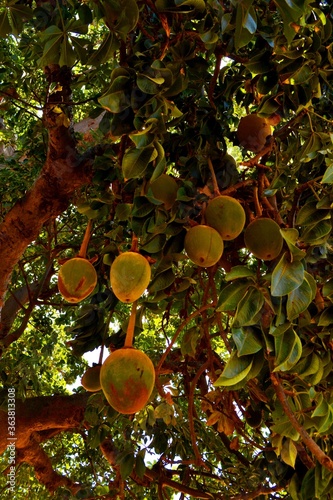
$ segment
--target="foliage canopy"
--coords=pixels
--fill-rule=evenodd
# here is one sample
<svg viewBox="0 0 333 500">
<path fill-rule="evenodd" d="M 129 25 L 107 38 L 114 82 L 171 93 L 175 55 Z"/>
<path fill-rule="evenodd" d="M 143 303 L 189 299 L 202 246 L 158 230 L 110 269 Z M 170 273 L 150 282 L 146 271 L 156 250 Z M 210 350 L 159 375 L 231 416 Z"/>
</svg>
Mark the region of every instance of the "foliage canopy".
<svg viewBox="0 0 333 500">
<path fill-rule="evenodd" d="M 0 338 L 1 430 L 2 476 L 0 484 L 2 498 L 14 498 L 8 475 L 12 456 L 15 473 L 15 498 L 150 499 L 245 499 L 261 498 L 303 500 L 330 498 L 333 491 L 333 308 L 332 235 L 333 133 L 333 7 L 325 0 L 76 0 L 24 1 L 4 0 L 0 4 L 0 141 Z M 110 284 L 110 267 L 118 255 L 127 251 L 140 252 L 151 265 L 151 281 L 137 303 L 134 344 L 152 359 L 156 373 L 155 389 L 146 407 L 133 415 L 121 415 L 109 406 L 102 391 L 88 394 L 81 385 L 72 391 L 67 388 L 88 368 L 83 355 L 98 348 L 100 357 L 124 345 L 132 306 L 118 300 Z M 193 263 L 184 252 L 184 238 L 191 227 L 206 224 L 205 213 L 208 202 L 221 194 L 238 200 L 245 213 L 245 227 L 237 237 L 223 242 L 223 253 L 216 264 L 206 268 Z M 67 303 L 57 289 L 57 274 L 63 262 L 79 255 L 91 260 L 99 279 L 92 295 L 78 303 Z M 243 232 L 258 218 L 275 221 L 274 245 L 265 261 L 254 256 L 246 246 Z M 245 142 L 236 134 L 241 117 L 255 114 Z M 15 427 L 15 454 L 8 446 L 8 426 Z M 267 233 L 257 232 L 255 246 L 269 245 Z M 256 132 L 258 116 L 266 126 Z M 191 245 L 199 252 L 200 238 Z M 15 392 L 15 409 L 8 404 Z"/>
</svg>

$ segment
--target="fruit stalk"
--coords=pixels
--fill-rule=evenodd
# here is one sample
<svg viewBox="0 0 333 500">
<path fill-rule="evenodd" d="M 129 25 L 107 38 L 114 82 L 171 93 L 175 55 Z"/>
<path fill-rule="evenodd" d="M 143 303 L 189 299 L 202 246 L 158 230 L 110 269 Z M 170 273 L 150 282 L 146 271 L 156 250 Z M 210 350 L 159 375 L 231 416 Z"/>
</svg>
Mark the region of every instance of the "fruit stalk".
<svg viewBox="0 0 333 500">
<path fill-rule="evenodd" d="M 134 335 L 136 317 L 137 305 L 137 301 L 133 301 L 132 307 L 128 325 L 126 335 L 124 346 L 125 347 L 132 347 Z"/>
<path fill-rule="evenodd" d="M 92 221 L 93 220 L 89 219 L 85 232 L 81 245 L 78 255 L 78 257 L 85 258 L 86 258 L 87 250 L 91 235 L 92 229 Z"/>
</svg>

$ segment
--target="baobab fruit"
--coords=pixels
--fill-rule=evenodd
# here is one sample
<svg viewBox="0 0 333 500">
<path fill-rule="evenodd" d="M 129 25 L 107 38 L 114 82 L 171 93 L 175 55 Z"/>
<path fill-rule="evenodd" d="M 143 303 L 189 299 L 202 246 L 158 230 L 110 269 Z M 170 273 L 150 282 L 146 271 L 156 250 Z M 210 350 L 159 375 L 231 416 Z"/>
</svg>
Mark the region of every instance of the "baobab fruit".
<svg viewBox="0 0 333 500">
<path fill-rule="evenodd" d="M 218 231 L 223 240 L 233 240 L 241 233 L 244 227 L 246 219 L 245 211 L 239 201 L 232 197 L 224 195 L 215 197 L 209 201 L 205 212 L 206 223 Z"/>
<path fill-rule="evenodd" d="M 253 113 L 248 115 L 241 118 L 238 127 L 237 131 L 237 135 L 240 145 L 247 150 L 257 153 L 261 151 L 264 147 L 266 145 L 267 139 L 272 133 L 272 129 L 270 125 L 265 118 L 261 117 L 255 113 Z"/>
<path fill-rule="evenodd" d="M 153 390 L 155 382 L 155 371 L 154 366 L 150 358 L 143 352 L 132 347 L 124 347 L 112 352 L 105 360 L 101 368 L 100 381 L 103 392 L 110 406 L 120 413 L 125 414 L 132 414 L 141 410 L 147 403 Z"/>
<path fill-rule="evenodd" d="M 150 187 L 154 197 L 158 200 L 164 203 L 165 208 L 168 210 L 172 207 L 177 197 L 178 186 L 176 180 L 172 177 L 166 174 L 162 174 L 150 184 Z"/>
<path fill-rule="evenodd" d="M 151 276 L 151 269 L 146 257 L 136 252 L 130 251 L 120 254 L 113 262 L 110 271 L 110 279 L 113 292 L 120 301 L 126 303 L 131 303 L 138 299 L 143 293 L 149 284 Z"/>
<path fill-rule="evenodd" d="M 275 221 L 269 218 L 258 218 L 251 222 L 247 227 L 244 234 L 244 239 L 247 249 L 257 258 L 268 261 L 275 259 L 281 252 L 283 245 L 283 240 L 279 226 Z"/>
<path fill-rule="evenodd" d="M 88 368 L 84 374 L 81 379 L 81 384 L 87 391 L 92 392 L 96 392 L 100 390 L 101 389 L 100 378 L 101 365 L 96 365 Z"/>
<path fill-rule="evenodd" d="M 79 257 L 75 257 L 68 260 L 60 267 L 58 275 L 58 288 L 60 293 L 67 302 L 73 303 L 77 303 L 88 297 L 93 291 L 97 283 L 97 274 L 93 265 L 86 259 Z"/>
<path fill-rule="evenodd" d="M 217 263 L 223 254 L 224 244 L 221 236 L 215 229 L 207 225 L 197 225 L 192 227 L 187 231 L 184 242 L 184 248 L 190 260 L 195 264 L 202 267 L 210 267 Z"/>
</svg>

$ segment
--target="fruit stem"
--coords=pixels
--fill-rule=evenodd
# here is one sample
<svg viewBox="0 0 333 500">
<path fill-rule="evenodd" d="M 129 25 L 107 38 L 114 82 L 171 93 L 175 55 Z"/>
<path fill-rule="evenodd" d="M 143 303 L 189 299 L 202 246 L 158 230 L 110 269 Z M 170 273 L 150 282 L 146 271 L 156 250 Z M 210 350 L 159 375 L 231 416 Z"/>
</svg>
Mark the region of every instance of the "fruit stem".
<svg viewBox="0 0 333 500">
<path fill-rule="evenodd" d="M 210 172 L 212 180 L 214 193 L 216 195 L 220 195 L 220 192 L 217 181 L 213 165 L 210 157 L 207 158 L 208 165 Z"/>
<path fill-rule="evenodd" d="M 86 258 L 86 256 L 87 250 L 91 235 L 92 229 L 92 221 L 93 220 L 89 219 L 85 232 L 81 245 L 78 255 L 78 257 L 85 258 Z"/>
<path fill-rule="evenodd" d="M 138 240 L 137 236 L 133 233 L 132 236 L 132 240 L 131 249 L 130 251 L 134 252 L 138 252 Z"/>
<path fill-rule="evenodd" d="M 101 346 L 100 354 L 99 356 L 99 360 L 98 364 L 101 365 L 102 365 L 103 358 L 104 346 L 104 341 Z"/>
<path fill-rule="evenodd" d="M 125 347 L 132 347 L 134 335 L 136 317 L 137 305 L 137 301 L 133 301 L 132 307 L 128 325 L 126 335 L 124 346 Z"/>
</svg>

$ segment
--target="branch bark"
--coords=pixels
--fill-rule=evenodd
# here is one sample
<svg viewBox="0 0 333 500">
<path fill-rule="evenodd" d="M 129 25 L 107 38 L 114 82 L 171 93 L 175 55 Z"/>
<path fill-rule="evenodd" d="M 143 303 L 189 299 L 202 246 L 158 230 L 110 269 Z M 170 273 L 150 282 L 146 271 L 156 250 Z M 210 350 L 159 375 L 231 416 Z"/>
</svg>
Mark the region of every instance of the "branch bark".
<svg viewBox="0 0 333 500">
<path fill-rule="evenodd" d="M 65 431 L 75 430 L 82 425 L 87 401 L 90 395 L 89 393 L 69 395 L 51 396 L 29 398 L 24 401 L 17 401 L 15 406 L 15 439 L 4 432 L 0 433 L 0 456 L 4 453 L 10 444 L 14 443 L 16 456 L 15 465 L 27 463 L 33 466 L 35 470 L 36 478 L 52 492 L 60 486 L 69 487 L 73 492 L 78 490 L 80 486 L 67 477 L 61 475 L 54 471 L 49 457 L 40 445 L 49 438 Z M 9 424 L 7 412 L 0 410 L 0 429 L 7 429 Z"/>
<path fill-rule="evenodd" d="M 49 139 L 46 160 L 41 172 L 31 189 L 10 209 L 0 227 L 0 312 L 3 305 L 9 281 L 14 268 L 27 247 L 36 239 L 44 223 L 57 216 L 66 209 L 72 196 L 77 189 L 90 182 L 93 156 L 91 151 L 84 155 L 79 155 L 76 150 L 76 143 L 70 121 L 68 106 L 60 107 L 60 102 L 69 102 L 71 77 L 70 71 L 67 67 L 60 68 L 56 66 L 49 69 L 47 76 L 49 83 L 57 81 L 59 90 L 49 95 L 44 111 L 43 122 L 48 131 Z"/>
</svg>

